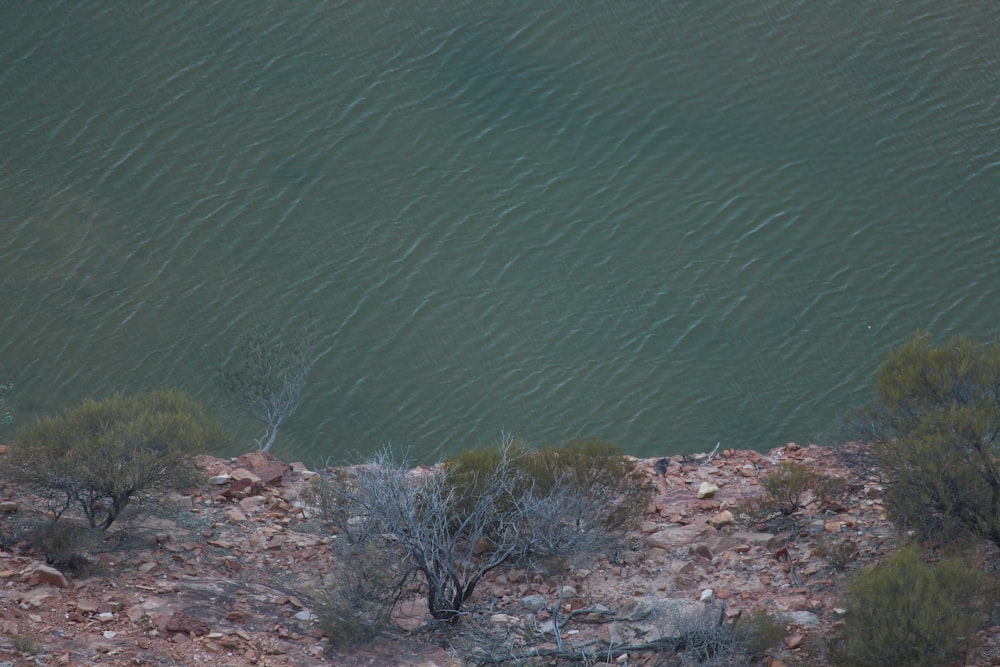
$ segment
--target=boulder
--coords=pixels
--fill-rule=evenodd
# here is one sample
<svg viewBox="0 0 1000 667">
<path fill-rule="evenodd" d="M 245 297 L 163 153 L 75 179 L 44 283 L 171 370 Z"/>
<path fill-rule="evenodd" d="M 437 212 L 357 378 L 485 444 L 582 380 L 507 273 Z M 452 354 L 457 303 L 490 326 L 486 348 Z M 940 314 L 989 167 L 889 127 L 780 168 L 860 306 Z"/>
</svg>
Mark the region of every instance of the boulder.
<svg viewBox="0 0 1000 667">
<path fill-rule="evenodd" d="M 56 569 L 47 565 L 38 565 L 28 578 L 32 585 L 47 585 L 54 586 L 58 588 L 66 588 L 70 585 L 64 574 Z"/>
<path fill-rule="evenodd" d="M 521 604 L 524 609 L 531 611 L 538 611 L 542 609 L 547 605 L 544 597 L 540 595 L 529 595 L 521 598 Z"/>
<path fill-rule="evenodd" d="M 731 511 L 727 510 L 724 510 L 707 519 L 707 523 L 714 528 L 719 529 L 723 527 L 733 525 L 735 522 L 735 518 Z"/>
<path fill-rule="evenodd" d="M 703 481 L 700 485 L 696 496 L 701 499 L 711 498 L 720 491 L 719 487 L 711 482 Z"/>
</svg>

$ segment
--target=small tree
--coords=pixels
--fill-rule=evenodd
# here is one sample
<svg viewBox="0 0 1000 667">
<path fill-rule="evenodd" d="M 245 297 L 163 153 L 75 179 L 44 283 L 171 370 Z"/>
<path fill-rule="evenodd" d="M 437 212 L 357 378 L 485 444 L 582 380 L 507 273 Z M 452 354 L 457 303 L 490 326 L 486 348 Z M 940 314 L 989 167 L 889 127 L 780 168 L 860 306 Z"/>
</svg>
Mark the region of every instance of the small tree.
<svg viewBox="0 0 1000 667">
<path fill-rule="evenodd" d="M 220 368 L 220 383 L 234 401 L 253 418 L 265 424 L 266 430 L 257 441 L 258 447 L 267 452 L 273 444 L 282 425 L 296 411 L 309 374 L 317 358 L 317 333 L 315 324 L 311 319 L 289 340 L 283 340 L 260 328 L 253 328 L 241 335 L 235 351 Z"/>
<path fill-rule="evenodd" d="M 131 501 L 155 490 L 182 486 L 191 480 L 191 455 L 223 440 L 222 431 L 203 415 L 200 405 L 179 392 L 166 390 L 131 396 L 119 394 L 100 400 L 88 400 L 60 416 L 44 418 L 19 430 L 13 440 L 6 475 L 14 481 L 25 485 L 47 500 L 56 521 L 72 506 L 79 508 L 92 527 L 107 529 Z"/>
<path fill-rule="evenodd" d="M 900 527 L 916 529 L 929 537 L 957 536 L 963 532 L 980 535 L 1000 545 L 1000 362 L 1000 344 L 982 345 L 963 337 L 953 338 L 940 347 L 932 346 L 930 336 L 920 334 L 890 353 L 877 371 L 876 400 L 853 415 L 852 422 L 863 426 L 854 435 L 871 443 L 871 456 L 888 485 L 885 502 L 890 516 Z"/>
</svg>

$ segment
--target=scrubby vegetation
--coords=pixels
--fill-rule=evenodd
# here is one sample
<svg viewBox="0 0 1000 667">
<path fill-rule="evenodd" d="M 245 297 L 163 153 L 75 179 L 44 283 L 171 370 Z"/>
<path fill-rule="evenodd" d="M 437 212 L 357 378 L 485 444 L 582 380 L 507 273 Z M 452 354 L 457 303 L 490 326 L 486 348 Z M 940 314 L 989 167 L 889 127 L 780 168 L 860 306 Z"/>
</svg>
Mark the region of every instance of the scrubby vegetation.
<svg viewBox="0 0 1000 667">
<path fill-rule="evenodd" d="M 179 391 L 163 390 L 128 396 L 119 393 L 101 400 L 88 400 L 58 416 L 43 418 L 18 430 L 11 443 L 10 460 L 4 471 L 6 478 L 23 485 L 41 497 L 56 521 L 72 508 L 78 509 L 92 528 L 108 529 L 131 502 L 167 488 L 180 488 L 191 483 L 194 470 L 191 456 L 225 440 L 222 431 L 205 416 L 200 405 Z"/>
<path fill-rule="evenodd" d="M 842 500 L 847 488 L 846 480 L 819 472 L 798 462 L 786 461 L 760 479 L 762 494 L 745 502 L 737 511 L 752 523 L 762 523 L 778 517 L 787 517 L 811 505 L 826 507 L 834 505 Z"/>
<path fill-rule="evenodd" d="M 848 667 L 864 667 L 871 665 L 910 667 L 930 667 L 955 663 L 962 651 L 970 646 L 983 619 L 983 578 L 960 558 L 946 559 L 934 564 L 925 562 L 918 547 L 909 545 L 890 555 L 877 566 L 859 573 L 850 586 L 845 624 L 834 650 L 838 664 Z"/>
<path fill-rule="evenodd" d="M 695 664 L 707 667 L 732 667 L 751 664 L 752 661 L 761 659 L 765 653 L 780 644 L 786 629 L 784 623 L 770 613 L 759 611 L 740 618 L 735 622 L 724 622 L 718 610 L 710 607 L 702 614 L 679 624 L 677 635 L 669 640 L 666 645 L 669 652 L 678 654 Z"/>
<path fill-rule="evenodd" d="M 510 440 L 503 445 L 466 450 L 443 463 L 448 486 L 456 499 L 456 513 L 462 514 L 474 503 L 478 486 L 495 473 L 505 456 L 511 456 L 511 475 L 517 495 L 534 498 L 531 518 L 522 525 L 523 558 L 564 559 L 605 549 L 641 519 L 652 498 L 652 489 L 647 478 L 639 471 L 617 445 L 597 438 L 583 439 L 575 438 L 560 446 L 528 450 L 518 440 Z"/>
<path fill-rule="evenodd" d="M 871 444 L 869 455 L 887 485 L 885 503 L 890 516 L 901 528 L 914 530 L 925 539 L 948 540 L 967 534 L 985 537 L 1000 546 L 1000 363 L 1000 342 L 985 345 L 957 336 L 936 347 L 929 336 L 921 333 L 890 353 L 878 369 L 875 401 L 852 414 L 852 436 Z"/>
<path fill-rule="evenodd" d="M 313 502 L 338 533 L 342 569 L 322 594 L 324 625 L 336 629 L 334 637 L 341 643 L 363 640 L 375 634 L 393 607 L 407 595 L 421 595 L 432 618 L 455 624 L 485 575 L 501 565 L 545 557 L 572 557 L 599 544 L 608 544 L 641 517 L 652 492 L 615 447 L 596 441 L 575 441 L 563 448 L 530 452 L 517 439 L 507 438 L 496 446 L 465 452 L 433 469 L 416 473 L 385 451 L 351 475 L 324 481 L 314 489 Z M 627 503 L 631 513 L 627 522 L 618 512 Z"/>
</svg>

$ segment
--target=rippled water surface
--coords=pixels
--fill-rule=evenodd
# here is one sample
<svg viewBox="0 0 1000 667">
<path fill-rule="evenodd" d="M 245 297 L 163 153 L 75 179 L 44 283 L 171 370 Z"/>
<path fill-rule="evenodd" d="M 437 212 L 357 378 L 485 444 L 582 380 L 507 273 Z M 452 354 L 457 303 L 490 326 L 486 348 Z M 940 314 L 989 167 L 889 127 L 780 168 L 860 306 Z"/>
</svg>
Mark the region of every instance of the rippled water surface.
<svg viewBox="0 0 1000 667">
<path fill-rule="evenodd" d="M 997 331 L 1000 168 L 1000 5 L 990 2 L 825 3 L 776 1 L 499 3 L 447 0 L 426 3 L 110 2 L 56 1 L 0 4 L 0 378 L 14 381 L 18 421 L 106 392 L 170 385 L 184 387 L 222 414 L 240 439 L 229 454 L 244 450 L 258 432 L 214 389 L 212 371 L 243 329 L 258 322 L 278 327 L 312 313 L 323 327 L 323 353 L 301 408 L 278 439 L 276 454 L 313 463 L 346 460 L 386 443 L 408 447 L 423 460 L 515 432 L 536 443 L 598 434 L 641 456 L 827 439 L 846 408 L 866 399 L 880 355 L 918 329 L 986 337 Z"/>
</svg>

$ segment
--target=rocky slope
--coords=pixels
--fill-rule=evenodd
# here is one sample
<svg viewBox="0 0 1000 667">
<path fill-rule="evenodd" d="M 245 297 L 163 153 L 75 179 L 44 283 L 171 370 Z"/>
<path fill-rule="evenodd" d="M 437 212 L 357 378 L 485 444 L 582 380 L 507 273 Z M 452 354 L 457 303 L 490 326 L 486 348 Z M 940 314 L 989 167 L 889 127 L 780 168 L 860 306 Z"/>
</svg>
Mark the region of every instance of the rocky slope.
<svg viewBox="0 0 1000 667">
<path fill-rule="evenodd" d="M 397 608 L 393 637 L 346 653 L 330 652 L 311 612 L 310 595 L 334 569 L 330 546 L 335 537 L 324 533 L 300 502 L 301 490 L 316 473 L 297 463 L 285 464 L 265 454 L 251 453 L 234 460 L 201 459 L 211 480 L 202 487 L 166 499 L 132 525 L 121 526 L 83 573 L 63 573 L 25 552 L 20 530 L 37 518 L 36 503 L 10 487 L 2 504 L 0 566 L 0 665 L 366 665 L 457 666 L 465 664 L 461 649 L 419 629 L 426 619 L 419 599 L 407 600 Z M 760 661 L 769 666 L 825 664 L 825 637 L 842 621 L 842 584 L 850 571 L 875 561 L 894 546 L 893 530 L 887 524 L 876 483 L 854 479 L 838 506 L 811 506 L 782 521 L 752 526 L 738 520 L 740 503 L 759 494 L 761 477 L 783 461 L 797 461 L 829 474 L 850 478 L 832 449 L 790 444 L 767 453 L 729 450 L 715 455 L 638 461 L 657 485 L 656 497 L 640 527 L 616 553 L 600 554 L 558 575 L 513 569 L 495 571 L 476 593 L 483 622 L 501 634 L 535 636 L 532 649 L 551 656 L 548 664 L 561 664 L 567 651 L 601 642 L 634 649 L 609 652 L 607 659 L 618 665 L 679 664 L 676 659 L 641 647 L 676 630 L 676 624 L 711 611 L 728 620 L 763 609 L 778 616 L 785 635 Z M 1000 664 L 1000 628 L 992 628 L 968 664 Z"/>
</svg>

